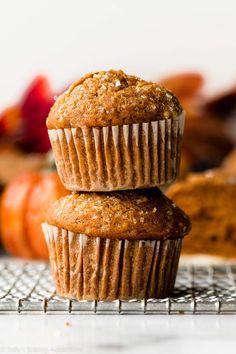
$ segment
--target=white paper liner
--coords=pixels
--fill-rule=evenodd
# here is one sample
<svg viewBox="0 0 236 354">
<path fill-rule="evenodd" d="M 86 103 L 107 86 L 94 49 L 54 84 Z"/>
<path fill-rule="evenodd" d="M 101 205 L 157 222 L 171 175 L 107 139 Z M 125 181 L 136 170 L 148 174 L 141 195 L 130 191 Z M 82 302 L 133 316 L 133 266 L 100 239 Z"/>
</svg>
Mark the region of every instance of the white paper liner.
<svg viewBox="0 0 236 354">
<path fill-rule="evenodd" d="M 59 176 L 66 189 L 73 191 L 104 191 L 143 188 L 158 186 L 170 183 L 176 178 L 179 170 L 182 140 L 184 125 L 184 112 L 180 116 L 174 119 L 159 120 L 145 123 L 95 128 L 88 128 L 56 129 L 49 130 L 49 135 L 52 146 Z"/>
<path fill-rule="evenodd" d="M 154 298 L 163 298 L 169 295 L 172 291 L 174 286 L 178 265 L 181 248 L 182 238 L 159 241 L 144 241 L 137 240 L 133 241 L 112 239 L 95 237 L 89 237 L 83 234 L 78 234 L 44 223 L 42 226 L 48 246 L 53 277 L 55 282 L 56 289 L 59 295 L 72 299 L 97 300 L 133 299 Z"/>
</svg>

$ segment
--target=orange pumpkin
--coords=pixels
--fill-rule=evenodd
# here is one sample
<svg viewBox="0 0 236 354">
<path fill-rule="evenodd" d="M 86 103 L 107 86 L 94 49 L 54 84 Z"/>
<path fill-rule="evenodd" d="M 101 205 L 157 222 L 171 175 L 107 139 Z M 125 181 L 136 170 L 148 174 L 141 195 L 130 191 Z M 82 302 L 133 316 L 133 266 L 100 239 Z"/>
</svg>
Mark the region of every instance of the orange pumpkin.
<svg viewBox="0 0 236 354">
<path fill-rule="evenodd" d="M 31 259 L 48 259 L 48 253 L 46 243 L 41 228 L 41 222 L 43 221 L 45 213 L 49 204 L 62 196 L 69 194 L 62 185 L 56 172 L 44 173 L 38 172 L 36 173 L 26 173 L 15 178 L 6 188 L 2 195 L 0 215 L 1 223 L 1 235 L 4 248 L 11 254 L 15 256 Z"/>
</svg>

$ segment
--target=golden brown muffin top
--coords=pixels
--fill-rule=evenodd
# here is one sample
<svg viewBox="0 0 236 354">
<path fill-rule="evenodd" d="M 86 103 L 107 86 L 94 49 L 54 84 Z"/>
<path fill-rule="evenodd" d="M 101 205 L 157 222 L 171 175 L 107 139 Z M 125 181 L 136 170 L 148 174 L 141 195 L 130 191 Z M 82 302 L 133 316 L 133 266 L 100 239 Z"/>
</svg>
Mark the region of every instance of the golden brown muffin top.
<svg viewBox="0 0 236 354">
<path fill-rule="evenodd" d="M 48 211 L 46 221 L 48 224 L 63 228 L 72 232 L 85 234 L 89 236 L 105 238 L 131 239 L 138 239 L 145 240 L 175 238 L 183 237 L 190 230 L 190 223 L 187 215 L 157 189 L 151 189 L 149 190 L 128 191 L 107 193 L 89 193 L 83 192 L 69 195 L 60 199 L 54 203 Z"/>
<path fill-rule="evenodd" d="M 47 125 L 48 129 L 87 127 L 98 127 L 128 124 L 144 122 L 160 119 L 176 118 L 182 112 L 182 108 L 178 100 L 174 94 L 153 82 L 148 82 L 134 76 L 127 75 L 122 71 L 111 70 L 91 73 L 86 75 L 71 85 L 69 89 L 59 96 L 50 111 L 47 121 Z"/>
<path fill-rule="evenodd" d="M 202 173 L 192 173 L 190 174 L 188 179 L 194 183 L 205 184 L 224 185 L 228 185 L 232 186 L 236 185 L 236 176 L 235 176 L 229 171 L 225 170 L 221 168 L 218 168 L 214 169 L 208 170 Z"/>
</svg>

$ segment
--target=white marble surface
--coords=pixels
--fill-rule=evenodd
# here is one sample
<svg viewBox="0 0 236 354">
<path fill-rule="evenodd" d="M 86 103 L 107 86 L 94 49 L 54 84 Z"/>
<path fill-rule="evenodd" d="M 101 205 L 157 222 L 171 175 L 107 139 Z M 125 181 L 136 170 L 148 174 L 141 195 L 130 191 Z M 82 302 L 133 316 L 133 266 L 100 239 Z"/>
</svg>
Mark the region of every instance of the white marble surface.
<svg viewBox="0 0 236 354">
<path fill-rule="evenodd" d="M 141 315 L 125 316 L 83 315 L 79 316 L 67 315 L 40 315 L 36 316 L 30 315 L 1 315 L 0 320 L 0 353 L 86 353 L 90 354 L 97 353 L 143 353 L 147 354 L 156 353 L 189 353 L 193 354 L 215 353 L 234 353 L 236 346 L 236 316 L 165 316 L 149 316 Z"/>
</svg>

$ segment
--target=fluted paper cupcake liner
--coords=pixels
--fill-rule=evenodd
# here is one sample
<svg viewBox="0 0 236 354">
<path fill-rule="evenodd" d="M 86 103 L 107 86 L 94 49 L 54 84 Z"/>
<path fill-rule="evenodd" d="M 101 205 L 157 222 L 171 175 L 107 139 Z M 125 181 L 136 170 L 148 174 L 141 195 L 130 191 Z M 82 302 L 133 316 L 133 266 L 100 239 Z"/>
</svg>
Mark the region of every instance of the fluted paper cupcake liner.
<svg viewBox="0 0 236 354">
<path fill-rule="evenodd" d="M 146 123 L 135 124 L 94 128 L 89 128 L 55 129 L 49 130 L 49 135 L 59 175 L 66 189 L 73 191 L 104 191 L 143 188 L 154 187 L 170 183 L 176 178 L 179 169 L 184 122 L 184 114 L 182 114 L 176 119 L 170 119 L 154 121 Z"/>
<path fill-rule="evenodd" d="M 148 241 L 136 240 L 132 241 L 93 237 L 89 237 L 83 234 L 77 234 L 45 223 L 42 225 L 48 247 L 52 271 L 57 293 L 66 298 L 82 300 L 113 300 L 118 299 L 125 300 L 129 299 L 162 298 L 167 297 L 172 292 L 176 277 L 181 247 L 182 238 L 159 241 Z"/>
</svg>

